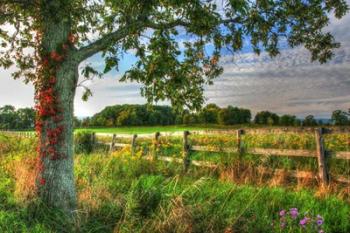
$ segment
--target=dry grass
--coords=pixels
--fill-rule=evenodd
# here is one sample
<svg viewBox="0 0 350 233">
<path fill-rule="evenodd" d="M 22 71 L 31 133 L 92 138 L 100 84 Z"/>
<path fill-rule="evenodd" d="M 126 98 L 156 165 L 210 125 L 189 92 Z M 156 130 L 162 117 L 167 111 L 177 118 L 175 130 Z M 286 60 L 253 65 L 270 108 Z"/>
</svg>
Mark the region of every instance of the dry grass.
<svg viewBox="0 0 350 233">
<path fill-rule="evenodd" d="M 36 196 L 36 187 L 37 167 L 37 163 L 36 159 L 30 157 L 18 161 L 14 161 L 9 164 L 8 165 L 9 172 L 13 175 L 15 182 L 15 187 L 14 194 L 17 200 L 24 202 L 31 200 Z"/>
<path fill-rule="evenodd" d="M 169 207 L 171 211 L 167 212 L 166 210 L 162 209 L 163 214 L 161 215 L 166 217 L 163 219 L 155 227 L 156 230 L 161 233 L 170 233 L 174 232 L 179 233 L 189 233 L 193 232 L 193 215 L 191 210 L 191 208 L 184 205 L 182 197 L 179 196 L 171 200 Z"/>
</svg>

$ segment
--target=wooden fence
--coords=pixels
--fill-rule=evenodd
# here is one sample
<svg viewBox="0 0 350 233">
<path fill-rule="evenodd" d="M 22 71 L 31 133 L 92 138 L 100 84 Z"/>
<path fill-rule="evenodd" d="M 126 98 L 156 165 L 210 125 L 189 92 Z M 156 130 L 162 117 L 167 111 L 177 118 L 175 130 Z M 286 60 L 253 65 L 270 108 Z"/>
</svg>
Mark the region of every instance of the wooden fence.
<svg viewBox="0 0 350 233">
<path fill-rule="evenodd" d="M 319 179 L 321 185 L 325 185 L 329 184 L 330 180 L 334 180 L 345 183 L 350 183 L 349 177 L 339 176 L 330 177 L 329 170 L 329 164 L 327 164 L 327 158 L 350 160 L 350 151 L 330 151 L 325 149 L 324 136 L 325 134 L 336 133 L 350 133 L 348 130 L 340 129 L 333 130 L 320 128 L 315 129 L 300 130 L 296 129 L 289 130 L 287 129 L 249 129 L 245 130 L 241 129 L 234 131 L 231 130 L 227 131 L 185 131 L 181 133 L 164 134 L 167 136 L 177 136 L 182 135 L 183 139 L 182 154 L 182 158 L 178 158 L 159 156 L 157 150 L 161 145 L 159 140 L 163 133 L 156 132 L 155 134 L 139 135 L 132 135 L 130 144 L 116 143 L 117 135 L 112 133 L 112 143 L 102 143 L 110 146 L 110 151 L 114 151 L 118 147 L 124 147 L 131 146 L 131 152 L 134 156 L 136 144 L 136 138 L 153 138 L 154 148 L 153 156 L 146 156 L 145 159 L 157 159 L 169 162 L 183 163 L 185 169 L 188 169 L 190 165 L 213 168 L 215 168 L 219 165 L 206 161 L 191 160 L 191 152 L 197 151 L 206 152 L 237 153 L 242 156 L 246 153 L 249 154 L 269 156 L 302 157 L 314 158 L 317 159 L 318 168 L 318 172 L 316 173 L 308 171 L 298 171 L 294 170 L 288 171 L 289 175 L 296 178 L 315 178 Z M 315 140 L 316 148 L 315 150 L 294 149 L 295 150 L 287 149 L 259 148 L 244 148 L 242 135 L 246 133 L 257 134 L 268 133 L 279 133 L 292 132 L 296 133 L 305 132 L 309 133 L 313 132 Z M 232 139 L 237 141 L 237 147 L 227 147 L 215 148 L 208 146 L 190 145 L 189 137 L 192 135 L 206 135 L 215 134 L 218 133 L 224 133 L 232 135 Z M 259 167 L 259 172 L 268 173 L 277 173 L 286 172 L 282 169 L 273 169 Z M 93 137 L 100 136 L 107 136 L 111 134 L 98 134 L 93 134 Z M 118 135 L 118 137 L 131 137 L 124 135 Z"/>
<path fill-rule="evenodd" d="M 157 132 L 153 134 L 131 135 L 120 135 L 104 133 L 92 133 L 92 139 L 93 143 L 108 145 L 111 152 L 118 148 L 131 146 L 131 155 L 135 154 L 137 143 L 137 138 L 153 138 L 154 147 L 153 156 L 145 156 L 144 159 L 155 159 L 172 162 L 182 163 L 186 171 L 190 165 L 213 168 L 215 168 L 219 165 L 206 161 L 191 160 L 191 152 L 195 151 L 210 152 L 233 153 L 239 153 L 242 157 L 245 153 L 257 155 L 296 157 L 309 157 L 317 159 L 318 169 L 317 173 L 306 171 L 297 171 L 293 170 L 288 172 L 290 176 L 298 178 L 315 178 L 319 179 L 321 185 L 326 185 L 332 180 L 345 183 L 350 183 L 349 177 L 339 176 L 330 177 L 329 170 L 329 164 L 327 164 L 327 158 L 350 160 L 350 151 L 327 151 L 325 148 L 324 135 L 334 133 L 343 133 L 350 134 L 350 130 L 346 128 L 327 129 L 321 128 L 314 129 L 286 128 L 266 128 L 261 129 L 239 129 L 235 131 L 229 130 L 192 131 L 188 131 L 172 133 L 163 133 Z M 279 134 L 287 132 L 300 133 L 313 133 L 315 138 L 316 150 L 311 150 L 295 149 L 297 150 L 285 149 L 259 148 L 244 148 L 242 135 L 246 133 L 253 134 L 275 133 Z M 232 134 L 232 140 L 237 140 L 237 147 L 232 147 L 214 148 L 207 146 L 190 145 L 189 137 L 192 135 L 202 135 L 219 134 Z M 182 158 L 178 158 L 158 156 L 158 152 L 161 145 L 160 140 L 161 136 L 183 136 Z M 286 172 L 282 169 L 273 169 L 259 167 L 259 172 L 268 173 L 273 173 Z M 36 134 L 29 132 L 4 132 L 10 134 L 14 134 L 25 137 L 30 137 Z M 104 143 L 98 142 L 98 136 L 111 136 L 111 143 Z M 117 138 L 130 138 L 130 144 L 122 143 L 117 143 Z"/>
</svg>

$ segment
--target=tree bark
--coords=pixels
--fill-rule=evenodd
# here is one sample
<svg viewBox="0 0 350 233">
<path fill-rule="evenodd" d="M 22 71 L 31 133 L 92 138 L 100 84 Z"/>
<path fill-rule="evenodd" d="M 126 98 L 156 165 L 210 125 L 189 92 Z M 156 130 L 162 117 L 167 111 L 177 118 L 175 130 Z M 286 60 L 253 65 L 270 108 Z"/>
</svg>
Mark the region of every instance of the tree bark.
<svg viewBox="0 0 350 233">
<path fill-rule="evenodd" d="M 38 119 L 40 126 L 38 131 L 39 139 L 39 169 L 37 181 L 38 193 L 40 200 L 49 207 L 59 209 L 65 213 L 71 215 L 76 208 L 76 195 L 74 174 L 73 157 L 73 107 L 74 99 L 78 78 L 78 68 L 79 62 L 75 61 L 74 56 L 74 46 L 70 46 L 62 60 L 54 71 L 50 70 L 50 75 L 55 77 L 55 82 L 51 85 L 54 92 L 55 101 L 52 105 L 58 111 L 53 114 Z M 43 22 L 41 43 L 43 54 L 49 54 L 66 44 L 71 31 L 69 20 L 65 19 L 61 20 L 47 18 Z M 45 92 L 47 88 L 40 87 L 36 87 L 36 91 L 39 95 Z M 49 136 L 58 128 L 60 132 L 53 138 Z M 50 140 L 55 142 L 48 143 Z"/>
<path fill-rule="evenodd" d="M 47 206 L 62 209 L 65 213 L 70 213 L 76 209 L 76 197 L 73 160 L 73 107 L 77 74 L 76 73 L 77 68 L 68 63 L 63 65 L 57 73 L 57 84 L 55 85 L 58 95 L 56 96 L 59 100 L 58 107 L 62 111 L 56 115 L 63 118 L 59 122 L 55 122 L 54 117 L 49 117 L 42 121 L 43 125 L 39 140 L 41 141 L 40 150 L 44 151 L 47 150 L 45 142 L 47 141 L 48 134 L 53 128 L 62 127 L 62 132 L 57 139 L 55 150 L 58 155 L 58 158 L 53 159 L 54 154 L 49 154 L 44 157 L 40 157 L 42 165 L 41 173 L 39 174 L 40 180 L 38 180 L 39 194 L 40 198 Z"/>
</svg>

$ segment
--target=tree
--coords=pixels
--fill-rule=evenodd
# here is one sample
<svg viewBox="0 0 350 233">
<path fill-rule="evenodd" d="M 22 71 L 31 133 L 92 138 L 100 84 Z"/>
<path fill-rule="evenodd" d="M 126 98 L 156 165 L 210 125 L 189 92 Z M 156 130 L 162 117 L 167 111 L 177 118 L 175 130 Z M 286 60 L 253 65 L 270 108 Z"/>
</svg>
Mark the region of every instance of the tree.
<svg viewBox="0 0 350 233">
<path fill-rule="evenodd" d="M 226 108 L 224 108 L 219 111 L 218 118 L 218 122 L 219 124 L 228 125 L 240 124 L 249 123 L 251 118 L 251 115 L 250 110 L 246 109 L 239 108 L 235 107 L 229 106 Z"/>
<path fill-rule="evenodd" d="M 199 115 L 199 119 L 200 123 L 209 124 L 217 124 L 218 122 L 218 115 L 220 108 L 215 104 L 209 104 L 203 108 L 200 112 Z"/>
<path fill-rule="evenodd" d="M 332 57 L 334 48 L 339 47 L 330 33 L 325 32 L 323 28 L 329 23 L 330 13 L 334 13 L 337 18 L 344 16 L 348 8 L 345 0 L 329 1 L 330 0 L 261 1 L 235 0 L 223 1 L 223 7 L 217 7 L 214 1 L 163 0 L 107 0 L 103 1 L 83 0 L 0 0 L 0 26 L 1 48 L 0 66 L 8 68 L 15 64 L 19 69 L 13 73 L 14 78 L 23 77 L 25 82 L 31 82 L 35 85 L 37 118 L 36 127 L 39 138 L 39 157 L 37 185 L 39 198 L 49 206 L 60 208 L 68 213 L 76 208 L 76 196 L 73 171 L 73 104 L 79 76 L 78 67 L 83 61 L 96 54 L 100 54 L 105 62 L 104 74 L 118 67 L 118 62 L 124 51 L 134 51 L 138 59 L 135 65 L 123 75 L 122 81 L 136 81 L 144 84 L 141 93 L 151 103 L 167 99 L 175 106 L 186 106 L 191 109 L 199 109 L 204 102 L 203 91 L 205 84 L 211 84 L 213 79 L 222 73 L 222 69 L 219 65 L 220 51 L 224 46 L 234 51 L 242 49 L 244 40 L 249 40 L 254 51 L 259 54 L 263 47 L 272 57 L 279 53 L 278 45 L 281 38 L 293 47 L 304 44 L 311 53 L 312 60 L 318 60 L 323 63 Z M 82 74 L 86 79 L 102 74 L 86 64 L 82 69 Z M 87 99 L 92 93 L 87 87 L 82 99 Z M 180 32 L 187 41 L 183 43 L 176 39 Z M 214 52 L 206 53 L 205 48 L 210 44 Z M 13 30 L 7 30 L 10 24 Z"/>
<path fill-rule="evenodd" d="M 32 108 L 21 108 L 16 110 L 14 106 L 8 105 L 6 105 L 0 108 L 0 129 L 20 130 L 27 129 L 32 129 L 34 128 L 35 116 L 35 110 Z"/>
<path fill-rule="evenodd" d="M 260 111 L 262 112 L 258 112 L 255 116 L 254 121 L 256 124 L 273 125 L 277 125 L 279 122 L 279 116 L 277 114 L 269 112 L 270 111 Z"/>
<path fill-rule="evenodd" d="M 332 118 L 331 118 L 334 124 L 337 125 L 346 125 L 350 123 L 350 121 L 349 120 L 346 112 L 339 110 L 337 110 L 332 113 Z"/>
<path fill-rule="evenodd" d="M 282 115 L 279 119 L 279 124 L 283 126 L 292 126 L 296 125 L 296 116 L 288 115 Z"/>
<path fill-rule="evenodd" d="M 35 120 L 35 110 L 32 108 L 21 108 L 16 111 L 16 114 L 18 118 L 18 123 L 16 127 L 18 129 L 32 129 L 34 128 Z"/>
<path fill-rule="evenodd" d="M 313 115 L 309 115 L 307 116 L 306 116 L 303 122 L 303 126 L 317 126 L 317 122 Z"/>
<path fill-rule="evenodd" d="M 14 107 L 10 105 L 6 105 L 0 108 L 0 128 L 5 129 L 15 129 L 17 119 L 15 107 Z"/>
</svg>

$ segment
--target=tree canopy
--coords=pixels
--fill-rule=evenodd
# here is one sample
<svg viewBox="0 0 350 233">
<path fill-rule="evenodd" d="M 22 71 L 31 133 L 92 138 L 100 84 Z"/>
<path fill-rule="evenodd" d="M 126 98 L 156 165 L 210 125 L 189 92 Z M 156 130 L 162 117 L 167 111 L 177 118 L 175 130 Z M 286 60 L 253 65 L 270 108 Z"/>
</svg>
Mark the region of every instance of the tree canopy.
<svg viewBox="0 0 350 233">
<path fill-rule="evenodd" d="M 135 81 L 143 84 L 141 92 L 149 102 L 169 99 L 173 105 L 185 105 L 191 108 L 198 108 L 204 103 L 203 86 L 212 82 L 223 70 L 218 63 L 221 49 L 225 48 L 234 52 L 242 49 L 246 40 L 257 54 L 264 49 L 272 56 L 277 56 L 280 44 L 286 42 L 292 47 L 303 45 L 312 53 L 311 59 L 323 63 L 330 59 L 333 53 L 332 49 L 339 47 L 332 35 L 323 29 L 329 22 L 331 13 L 338 18 L 344 16 L 348 8 L 345 0 L 261 0 L 257 1 L 237 0 L 216 1 L 158 0 L 102 0 L 0 0 L 0 38 L 1 42 L 0 65 L 7 68 L 14 64 L 19 68 L 13 74 L 14 78 L 24 77 L 27 82 L 37 80 L 38 55 L 43 51 L 39 39 L 46 26 L 45 21 L 52 18 L 58 24 L 67 24 L 70 29 L 70 39 L 75 43 L 73 59 L 80 63 L 96 53 L 101 53 L 106 63 L 102 73 L 106 73 L 112 69 L 118 69 L 118 64 L 124 52 L 131 51 L 138 59 L 135 65 L 123 75 L 122 81 Z M 86 64 L 82 70 L 85 79 L 100 73 Z M 84 98 L 91 94 L 88 88 Z"/>
</svg>

